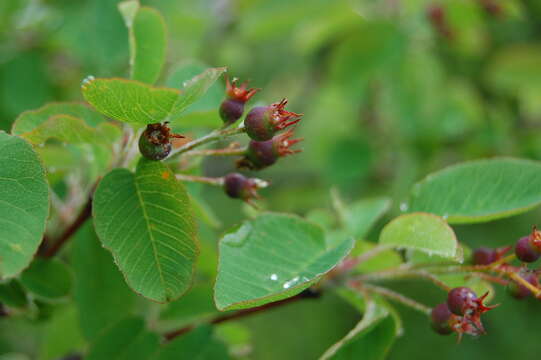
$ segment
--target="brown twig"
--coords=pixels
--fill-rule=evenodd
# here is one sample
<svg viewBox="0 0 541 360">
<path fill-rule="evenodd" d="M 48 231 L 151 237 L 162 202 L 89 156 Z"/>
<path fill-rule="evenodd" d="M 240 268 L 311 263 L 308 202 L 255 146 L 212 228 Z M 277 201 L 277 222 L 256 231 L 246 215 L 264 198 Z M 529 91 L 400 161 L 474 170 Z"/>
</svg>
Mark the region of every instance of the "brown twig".
<svg viewBox="0 0 541 360">
<path fill-rule="evenodd" d="M 92 204 L 92 197 L 90 196 L 77 217 L 70 226 L 68 226 L 56 241 L 52 242 L 51 246 L 46 248 L 42 254 L 43 257 L 48 258 L 55 256 L 62 247 L 71 237 L 86 221 L 91 216 Z"/>
<path fill-rule="evenodd" d="M 304 299 L 320 297 L 321 293 L 308 289 L 295 296 L 282 300 L 270 303 L 254 308 L 246 309 L 216 317 L 208 322 L 210 324 L 219 324 L 226 321 L 235 320 L 276 308 Z M 191 324 L 179 329 L 168 332 L 164 335 L 165 341 L 170 341 L 192 330 L 196 327 L 196 324 Z"/>
</svg>

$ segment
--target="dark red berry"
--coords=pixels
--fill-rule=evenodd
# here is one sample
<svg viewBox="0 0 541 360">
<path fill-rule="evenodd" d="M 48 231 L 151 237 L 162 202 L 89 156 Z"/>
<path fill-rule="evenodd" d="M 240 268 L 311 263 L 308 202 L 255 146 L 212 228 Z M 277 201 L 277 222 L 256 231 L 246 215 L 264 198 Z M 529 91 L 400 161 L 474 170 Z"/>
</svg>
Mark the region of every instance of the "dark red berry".
<svg viewBox="0 0 541 360">
<path fill-rule="evenodd" d="M 167 157 L 172 149 L 171 138 L 183 138 L 184 136 L 176 134 L 172 134 L 167 124 L 156 123 L 154 124 L 149 124 L 145 130 L 141 135 L 139 139 L 139 150 L 144 157 L 151 160 L 161 160 Z"/>
<path fill-rule="evenodd" d="M 447 303 L 451 312 L 455 314 L 460 316 L 467 315 L 467 313 L 476 308 L 476 304 L 477 296 L 472 290 L 466 287 L 458 287 L 451 290 L 448 294 L 448 298 Z"/>
<path fill-rule="evenodd" d="M 224 176 L 224 189 L 226 193 L 229 197 L 234 198 L 241 199 L 249 203 L 252 199 L 256 199 L 261 197 L 256 193 L 258 189 L 268 186 L 268 183 L 260 179 L 248 178 L 241 174 L 237 173 L 232 173 Z"/>
<path fill-rule="evenodd" d="M 452 324 L 451 324 L 453 316 L 455 316 L 449 309 L 448 305 L 445 303 L 441 303 L 432 309 L 431 314 L 431 326 L 433 330 L 439 334 L 444 335 L 450 335 L 453 331 Z"/>
<path fill-rule="evenodd" d="M 291 146 L 303 140 L 301 139 L 290 139 L 294 132 L 290 130 L 282 134 L 276 136 L 270 140 L 264 141 L 256 141 L 252 140 L 249 144 L 244 157 L 238 163 L 238 167 L 259 170 L 274 164 L 281 157 L 300 152 L 302 150 L 294 150 L 290 149 Z"/>
<path fill-rule="evenodd" d="M 522 261 L 527 263 L 536 261 L 541 255 L 541 252 L 537 246 L 536 247 L 534 237 L 531 235 L 520 238 L 515 245 L 515 253 L 518 259 Z"/>
<path fill-rule="evenodd" d="M 225 124 L 229 125 L 240 119 L 244 111 L 245 103 L 251 99 L 259 90 L 253 88 L 249 89 L 247 88 L 248 84 L 246 81 L 239 86 L 237 86 L 238 79 L 234 78 L 230 83 L 229 78 L 226 77 L 226 95 L 227 97 L 222 103 L 219 110 L 220 116 Z"/>
<path fill-rule="evenodd" d="M 284 98 L 281 102 L 270 105 L 271 106 L 256 107 L 251 110 L 246 117 L 244 123 L 248 136 L 252 139 L 258 141 L 264 141 L 272 139 L 277 132 L 297 123 L 301 120 L 302 114 L 298 114 L 284 110 L 288 100 Z"/>
<path fill-rule="evenodd" d="M 530 290 L 525 286 L 514 281 L 512 281 L 507 285 L 507 290 L 511 296 L 517 299 L 522 299 L 532 294 Z M 528 272 L 524 274 L 519 274 L 522 278 L 535 287 L 539 287 L 538 275 L 533 272 Z"/>
<path fill-rule="evenodd" d="M 487 265 L 492 263 L 496 261 L 499 257 L 497 251 L 494 249 L 483 247 L 476 249 L 473 254 L 473 263 L 476 265 Z"/>
</svg>

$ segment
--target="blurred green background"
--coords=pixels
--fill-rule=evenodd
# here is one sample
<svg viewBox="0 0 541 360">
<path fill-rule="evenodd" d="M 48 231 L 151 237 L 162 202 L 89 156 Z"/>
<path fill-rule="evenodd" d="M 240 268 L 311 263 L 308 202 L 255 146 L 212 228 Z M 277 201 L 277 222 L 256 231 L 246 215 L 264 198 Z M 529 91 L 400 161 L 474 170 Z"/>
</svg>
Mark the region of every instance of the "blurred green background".
<svg viewBox="0 0 541 360">
<path fill-rule="evenodd" d="M 330 209 L 329 188 L 336 187 L 347 201 L 380 195 L 393 197 L 393 209 L 368 238 L 375 241 L 383 223 L 398 214 L 412 184 L 430 172 L 456 162 L 501 155 L 541 159 L 541 1 L 537 0 L 309 0 L 141 0 L 142 4 L 155 7 L 163 13 L 168 27 L 169 45 L 167 67 L 161 82 L 176 86 L 175 79 L 186 80 L 190 66 L 228 66 L 230 75 L 249 80 L 254 87 L 264 88 L 255 98 L 255 103 L 271 103 L 287 96 L 290 110 L 306 114 L 296 133 L 305 138 L 302 154 L 280 160 L 280 164 L 257 175 L 272 181 L 272 187 L 263 191 L 265 209 L 306 214 L 315 209 Z M 128 34 L 114 0 L 1 0 L 0 5 L 0 129 L 7 129 L 19 113 L 53 101 L 81 100 L 80 81 L 88 75 L 128 77 Z M 426 318 L 401 308 L 406 331 L 390 351 L 390 359 L 538 359 L 541 303 L 531 300 L 516 302 L 501 291 L 494 300 L 503 304 L 485 318 L 489 335 L 478 339 L 467 338 L 458 346 L 452 337 L 439 337 L 430 331 Z M 353 308 L 329 293 L 321 299 L 303 302 L 243 320 L 218 332 L 242 342 L 238 356 L 249 359 L 314 359 L 359 320 Z M 537 223 L 541 212 L 536 210 L 522 216 L 486 224 L 455 227 L 459 240 L 472 247 L 508 245 Z M 212 277 L 215 264 L 215 244 L 222 229 L 241 220 L 249 209 L 225 197 L 219 189 L 195 188 L 223 225 L 219 230 L 201 223 L 203 244 L 202 276 Z M 35 324 L 22 319 L 0 319 L 0 353 L 21 352 L 33 357 L 41 353 L 52 323 Z M 443 301 L 441 292 L 425 283 L 402 282 L 395 287 L 429 305 Z M 222 159 L 204 162 L 204 172 L 218 177 L 233 169 L 233 163 Z M 202 133 L 220 123 L 216 115 L 215 123 L 192 124 L 180 129 L 189 134 Z M 221 89 L 206 101 L 217 107 L 222 95 Z M 67 311 L 56 325 L 63 326 Z"/>
</svg>

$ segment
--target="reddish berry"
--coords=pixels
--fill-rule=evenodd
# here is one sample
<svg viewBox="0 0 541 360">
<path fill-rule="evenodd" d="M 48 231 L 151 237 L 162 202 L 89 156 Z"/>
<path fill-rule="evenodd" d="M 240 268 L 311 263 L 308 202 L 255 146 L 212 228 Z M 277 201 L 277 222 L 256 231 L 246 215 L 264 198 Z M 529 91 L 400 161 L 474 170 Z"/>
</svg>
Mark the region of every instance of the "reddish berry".
<svg viewBox="0 0 541 360">
<path fill-rule="evenodd" d="M 522 299 L 530 295 L 531 295 L 531 291 L 525 286 L 514 281 L 512 281 L 507 285 L 507 290 L 511 296 L 517 299 Z M 535 287 L 539 287 L 538 275 L 533 272 L 528 272 L 524 274 L 519 274 L 522 278 Z"/>
<path fill-rule="evenodd" d="M 457 315 L 461 316 L 465 315 L 470 310 L 476 307 L 477 294 L 470 289 L 466 287 L 459 287 L 451 290 L 448 294 L 448 298 L 447 303 L 451 312 Z"/>
<path fill-rule="evenodd" d="M 238 173 L 232 173 L 224 176 L 224 189 L 226 193 L 229 197 L 234 198 L 241 199 L 248 202 L 254 198 L 259 198 L 259 196 L 256 191 L 261 188 L 265 187 L 269 184 L 263 180 L 257 179 L 248 178 Z"/>
<path fill-rule="evenodd" d="M 518 259 L 522 261 L 527 263 L 536 261 L 541 255 L 541 239 L 539 231 L 534 228 L 533 232 L 530 235 L 520 238 L 517 242 L 515 246 L 515 253 Z"/>
<path fill-rule="evenodd" d="M 146 129 L 141 135 L 139 139 L 139 149 L 142 155 L 148 159 L 153 160 L 162 160 L 168 156 L 172 147 L 171 142 L 171 138 L 182 138 L 185 136 L 170 133 L 170 129 L 167 125 L 167 123 L 162 124 L 158 123 L 153 124 L 148 124 Z"/>
<path fill-rule="evenodd" d="M 431 316 L 431 325 L 433 330 L 439 334 L 444 335 L 452 334 L 453 330 L 451 322 L 453 315 L 449 309 L 448 305 L 445 303 L 441 303 L 432 309 Z"/>
<path fill-rule="evenodd" d="M 247 89 L 248 83 L 244 82 L 239 86 L 237 86 L 237 79 L 235 78 L 230 82 L 228 77 L 226 77 L 226 95 L 227 97 L 222 103 L 219 110 L 220 116 L 225 124 L 231 124 L 240 119 L 244 111 L 244 104 L 251 99 L 260 89 Z"/>
<path fill-rule="evenodd" d="M 277 132 L 297 123 L 301 120 L 302 114 L 298 114 L 284 110 L 288 100 L 284 98 L 281 102 L 273 104 L 269 106 L 259 107 L 255 107 L 249 112 L 244 121 L 246 131 L 250 138 L 257 141 L 264 141 L 272 139 Z"/>
<path fill-rule="evenodd" d="M 252 140 L 249 144 L 244 157 L 237 163 L 238 167 L 259 170 L 269 166 L 275 163 L 281 157 L 300 152 L 302 150 L 294 150 L 290 149 L 291 146 L 303 140 L 301 139 L 289 139 L 293 134 L 293 130 L 290 130 L 274 137 L 270 140 L 264 141 L 256 141 Z"/>
<path fill-rule="evenodd" d="M 486 265 L 490 264 L 494 262 L 498 259 L 498 256 L 496 250 L 490 248 L 482 247 L 477 249 L 476 249 L 473 254 L 473 263 L 476 265 Z"/>
<path fill-rule="evenodd" d="M 493 263 L 503 258 L 503 257 L 508 251 L 512 249 L 512 246 L 503 247 L 494 249 L 483 247 L 476 249 L 473 254 L 473 263 L 476 265 L 488 265 Z"/>
</svg>

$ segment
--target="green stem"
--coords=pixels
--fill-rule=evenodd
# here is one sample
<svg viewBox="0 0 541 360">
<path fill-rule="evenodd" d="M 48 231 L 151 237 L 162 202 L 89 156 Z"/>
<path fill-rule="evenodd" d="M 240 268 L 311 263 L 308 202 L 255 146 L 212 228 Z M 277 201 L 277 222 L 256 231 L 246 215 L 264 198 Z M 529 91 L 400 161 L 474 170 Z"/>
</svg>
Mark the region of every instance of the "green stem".
<svg viewBox="0 0 541 360">
<path fill-rule="evenodd" d="M 199 146 L 216 141 L 232 136 L 245 132 L 245 128 L 246 127 L 242 126 L 237 128 L 231 129 L 226 129 L 216 130 L 198 139 L 191 141 L 176 149 L 172 150 L 170 157 L 179 154 L 185 153 Z"/>
<path fill-rule="evenodd" d="M 356 288 L 363 289 L 369 292 L 373 293 L 378 294 L 389 299 L 400 303 L 404 305 L 420 312 L 426 315 L 430 315 L 431 311 L 431 308 L 410 298 L 403 295 L 390 289 L 369 284 L 358 282 L 360 283 L 353 283 L 352 286 Z"/>
<path fill-rule="evenodd" d="M 175 174 L 176 178 L 181 181 L 192 182 L 201 183 L 209 185 L 218 186 L 223 186 L 224 182 L 224 178 L 223 177 L 215 178 L 199 176 L 195 176 L 182 174 Z"/>
<path fill-rule="evenodd" d="M 432 274 L 426 271 L 422 270 L 398 269 L 393 269 L 386 271 L 376 272 L 370 273 L 357 277 L 358 280 L 363 281 L 391 280 L 405 278 L 419 278 L 428 280 L 438 287 L 447 292 L 451 290 L 451 288 Z"/>
<path fill-rule="evenodd" d="M 248 147 L 235 147 L 233 148 L 230 147 L 222 149 L 213 149 L 193 150 L 183 153 L 184 156 L 238 156 L 243 155 L 246 151 Z"/>
</svg>

